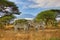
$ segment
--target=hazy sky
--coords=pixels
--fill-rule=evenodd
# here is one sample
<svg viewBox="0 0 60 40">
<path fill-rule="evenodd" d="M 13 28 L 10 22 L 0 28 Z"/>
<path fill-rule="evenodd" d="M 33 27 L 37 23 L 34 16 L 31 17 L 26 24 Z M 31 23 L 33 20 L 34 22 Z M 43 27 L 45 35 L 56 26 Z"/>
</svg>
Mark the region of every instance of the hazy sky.
<svg viewBox="0 0 60 40">
<path fill-rule="evenodd" d="M 23 17 L 23 14 L 29 14 L 36 16 L 37 14 L 43 10 L 50 9 L 60 9 L 60 0 L 9 0 L 15 2 L 19 8 L 19 9 L 22 13 L 21 14 Z M 27 16 L 28 15 L 26 15 L 26 16 Z"/>
</svg>

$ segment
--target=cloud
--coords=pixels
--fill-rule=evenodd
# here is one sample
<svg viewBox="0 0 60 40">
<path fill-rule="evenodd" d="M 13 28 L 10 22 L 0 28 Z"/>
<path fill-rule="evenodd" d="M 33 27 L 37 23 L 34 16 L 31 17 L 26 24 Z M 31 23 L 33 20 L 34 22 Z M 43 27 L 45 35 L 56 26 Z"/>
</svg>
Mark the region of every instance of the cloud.
<svg viewBox="0 0 60 40">
<path fill-rule="evenodd" d="M 54 8 L 58 8 L 59 10 L 60 6 L 60 0 L 23 0 L 25 1 L 21 0 L 16 1 L 18 0 L 11 0 L 10 1 L 14 2 L 18 5 L 21 5 L 22 7 L 22 9 L 31 8 L 51 8 L 49 9 Z M 33 2 L 33 3 L 32 4 L 32 2 Z"/>
<path fill-rule="evenodd" d="M 18 5 L 20 9 L 20 6 L 23 10 L 24 9 L 28 8 L 29 3 L 28 2 L 24 2 L 21 0 L 16 1 L 18 0 L 8 0 L 11 1 Z"/>
<path fill-rule="evenodd" d="M 24 3 L 16 0 L 15 0 L 8 0 L 14 2 L 16 4 L 21 4 Z"/>
<path fill-rule="evenodd" d="M 28 1 L 32 1 L 37 4 L 32 4 L 28 6 L 31 8 L 40 8 L 38 7 L 45 8 L 49 8 L 60 7 L 60 0 L 30 0 Z"/>
</svg>

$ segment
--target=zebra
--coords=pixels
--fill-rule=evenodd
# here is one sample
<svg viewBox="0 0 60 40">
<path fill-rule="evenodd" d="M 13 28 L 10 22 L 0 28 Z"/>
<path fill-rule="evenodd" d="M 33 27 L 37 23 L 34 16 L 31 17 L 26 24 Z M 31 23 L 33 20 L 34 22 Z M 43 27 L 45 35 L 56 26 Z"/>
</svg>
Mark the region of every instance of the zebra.
<svg viewBox="0 0 60 40">
<path fill-rule="evenodd" d="M 28 21 L 28 22 L 30 25 L 31 26 L 36 29 L 39 30 L 40 28 L 44 29 L 45 23 L 44 21 L 36 22 L 32 21 Z"/>
<path fill-rule="evenodd" d="M 21 23 L 16 23 L 18 24 L 14 24 L 14 30 L 17 31 L 19 31 L 17 30 L 22 28 L 24 31 L 28 30 L 28 26 L 29 27 L 27 22 L 27 24 Z"/>
</svg>

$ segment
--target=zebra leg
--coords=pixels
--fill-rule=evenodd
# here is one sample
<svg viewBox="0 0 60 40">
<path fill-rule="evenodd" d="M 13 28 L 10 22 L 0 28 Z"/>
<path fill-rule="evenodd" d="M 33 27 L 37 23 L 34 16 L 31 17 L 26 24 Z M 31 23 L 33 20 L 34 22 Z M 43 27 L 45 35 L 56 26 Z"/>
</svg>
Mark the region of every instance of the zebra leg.
<svg viewBox="0 0 60 40">
<path fill-rule="evenodd" d="M 24 31 L 26 31 L 26 28 L 24 28 Z"/>
<path fill-rule="evenodd" d="M 35 27 L 36 31 L 38 30 L 38 26 Z"/>
<path fill-rule="evenodd" d="M 44 32 L 44 25 L 42 25 L 42 29 Z"/>
<path fill-rule="evenodd" d="M 18 29 L 15 25 L 14 30 L 16 33 L 18 30 Z"/>
</svg>

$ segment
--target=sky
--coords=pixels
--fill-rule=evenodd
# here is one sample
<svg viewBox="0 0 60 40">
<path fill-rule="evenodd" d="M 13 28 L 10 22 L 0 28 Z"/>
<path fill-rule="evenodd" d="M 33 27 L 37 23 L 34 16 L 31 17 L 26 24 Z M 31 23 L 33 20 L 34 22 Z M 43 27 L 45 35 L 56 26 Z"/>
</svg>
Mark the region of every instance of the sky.
<svg viewBox="0 0 60 40">
<path fill-rule="evenodd" d="M 28 18 L 30 18 L 28 17 L 29 14 L 31 16 L 31 15 L 34 16 L 32 18 L 36 17 L 37 14 L 40 13 L 41 11 L 43 11 L 43 10 L 48 10 L 48 9 L 60 9 L 60 0 L 9 0 L 9 1 L 15 2 L 15 3 L 19 7 L 19 11 L 22 12 L 21 15 L 17 15 L 18 18 L 23 17 L 25 18 L 25 16 Z M 24 15 L 26 15 L 24 16 Z M 21 15 L 22 15 L 22 16 Z"/>
</svg>

